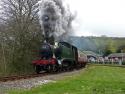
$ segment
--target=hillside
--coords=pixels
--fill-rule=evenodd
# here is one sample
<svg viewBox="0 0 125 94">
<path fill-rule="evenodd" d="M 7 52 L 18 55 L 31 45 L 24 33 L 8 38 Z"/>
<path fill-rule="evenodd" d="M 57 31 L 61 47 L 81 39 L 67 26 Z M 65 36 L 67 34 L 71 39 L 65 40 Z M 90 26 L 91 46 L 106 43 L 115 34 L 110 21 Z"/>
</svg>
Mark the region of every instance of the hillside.
<svg viewBox="0 0 125 94">
<path fill-rule="evenodd" d="M 81 50 L 88 50 L 93 51 L 100 54 L 104 54 L 106 50 L 110 50 L 112 52 L 120 52 L 121 50 L 125 52 L 125 38 L 119 38 L 105 37 L 71 37 L 70 39 L 72 42 L 72 44 L 79 48 Z"/>
</svg>

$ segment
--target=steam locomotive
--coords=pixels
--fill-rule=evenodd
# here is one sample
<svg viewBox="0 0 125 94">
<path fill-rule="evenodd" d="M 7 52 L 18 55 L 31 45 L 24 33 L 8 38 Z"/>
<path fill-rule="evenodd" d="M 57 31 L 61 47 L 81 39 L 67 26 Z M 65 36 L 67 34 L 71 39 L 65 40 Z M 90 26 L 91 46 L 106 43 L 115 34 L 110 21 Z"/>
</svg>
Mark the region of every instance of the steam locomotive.
<svg viewBox="0 0 125 94">
<path fill-rule="evenodd" d="M 57 43 L 57 44 L 53 46 L 47 43 L 43 43 L 41 48 L 39 52 L 40 52 L 40 59 L 38 60 L 33 61 L 32 63 L 34 66 L 36 73 L 40 73 L 42 71 L 51 72 L 64 71 L 71 70 L 75 68 L 81 67 L 85 67 L 86 63 L 86 62 L 79 57 L 78 49 L 74 46 L 66 42 L 61 42 Z"/>
<path fill-rule="evenodd" d="M 53 31 L 50 24 L 51 24 L 51 21 L 53 17 L 50 17 L 49 10 L 47 10 L 46 15 L 45 13 L 42 17 L 42 19 L 44 30 L 44 34 L 45 32 L 44 36 L 46 41 L 46 43 L 43 43 L 41 48 L 39 52 L 40 52 L 40 59 L 38 60 L 33 61 L 33 64 L 36 72 L 39 73 L 42 71 L 51 72 L 55 72 L 65 70 L 71 70 L 75 68 L 85 66 L 86 63 L 82 60 L 84 59 L 78 57 L 78 49 L 74 46 L 66 42 L 60 42 L 53 46 L 53 43 L 52 43 L 48 40 L 53 38 L 49 38 L 49 32 L 52 31 Z M 52 45 L 48 44 L 51 43 Z"/>
</svg>

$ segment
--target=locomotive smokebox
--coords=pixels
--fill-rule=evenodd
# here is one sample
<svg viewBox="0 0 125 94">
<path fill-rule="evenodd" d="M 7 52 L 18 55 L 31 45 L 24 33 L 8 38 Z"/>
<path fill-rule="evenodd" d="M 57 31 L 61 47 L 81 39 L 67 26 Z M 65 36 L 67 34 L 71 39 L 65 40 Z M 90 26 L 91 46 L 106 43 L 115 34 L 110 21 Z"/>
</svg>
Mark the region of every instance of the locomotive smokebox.
<svg viewBox="0 0 125 94">
<path fill-rule="evenodd" d="M 40 55 L 41 59 L 49 59 L 53 57 L 53 54 L 52 49 L 50 45 L 46 43 L 44 43 L 41 48 L 40 51 Z"/>
</svg>

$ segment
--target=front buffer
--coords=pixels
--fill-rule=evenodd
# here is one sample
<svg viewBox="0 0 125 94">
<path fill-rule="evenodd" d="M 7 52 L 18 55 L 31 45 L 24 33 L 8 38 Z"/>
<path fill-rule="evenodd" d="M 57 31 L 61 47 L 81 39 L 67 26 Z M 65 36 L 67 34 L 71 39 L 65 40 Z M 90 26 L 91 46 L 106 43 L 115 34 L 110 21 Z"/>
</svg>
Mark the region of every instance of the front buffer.
<svg viewBox="0 0 125 94">
<path fill-rule="evenodd" d="M 41 71 L 50 72 L 56 72 L 58 69 L 57 60 L 54 58 L 53 58 L 46 60 L 42 59 L 33 61 L 32 63 L 34 66 L 36 73 L 38 73 L 38 75 Z"/>
</svg>

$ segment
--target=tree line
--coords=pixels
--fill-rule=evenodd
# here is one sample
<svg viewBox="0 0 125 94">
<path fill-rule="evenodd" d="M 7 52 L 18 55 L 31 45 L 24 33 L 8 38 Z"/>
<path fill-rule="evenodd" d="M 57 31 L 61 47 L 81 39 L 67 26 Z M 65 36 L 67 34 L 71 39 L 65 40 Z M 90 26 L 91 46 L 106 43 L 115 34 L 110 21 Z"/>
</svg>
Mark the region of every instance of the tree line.
<svg viewBox="0 0 125 94">
<path fill-rule="evenodd" d="M 0 75 L 10 75 L 26 73 L 32 72 L 33 68 L 32 69 L 31 61 L 36 58 L 37 58 L 37 53 L 41 44 L 43 40 L 41 27 L 40 26 L 38 16 L 37 14 L 38 10 L 38 6 L 35 4 L 39 1 L 37 0 L 2 0 L 0 12 Z"/>
</svg>

